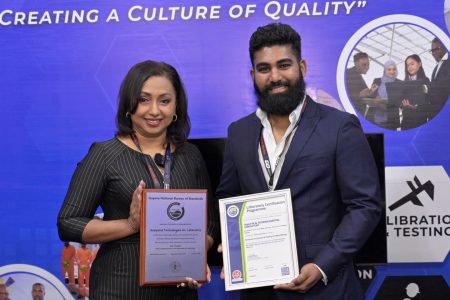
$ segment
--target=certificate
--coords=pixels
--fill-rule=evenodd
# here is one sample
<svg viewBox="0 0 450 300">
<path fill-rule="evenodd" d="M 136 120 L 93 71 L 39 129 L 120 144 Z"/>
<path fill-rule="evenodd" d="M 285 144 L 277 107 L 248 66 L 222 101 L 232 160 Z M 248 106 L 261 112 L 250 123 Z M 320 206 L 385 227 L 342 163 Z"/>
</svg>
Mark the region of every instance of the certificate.
<svg viewBox="0 0 450 300">
<path fill-rule="evenodd" d="M 187 282 L 186 277 L 190 277 L 199 282 L 206 282 L 207 236 L 207 190 L 200 190 L 145 189 L 143 193 L 143 200 L 141 210 L 140 245 L 141 249 L 140 258 L 140 285 L 167 285 Z"/>
<path fill-rule="evenodd" d="M 295 234 L 292 210 L 290 189 L 275 191 L 223 199 L 219 200 L 225 282 L 226 291 L 288 283 L 299 275 Z"/>
</svg>

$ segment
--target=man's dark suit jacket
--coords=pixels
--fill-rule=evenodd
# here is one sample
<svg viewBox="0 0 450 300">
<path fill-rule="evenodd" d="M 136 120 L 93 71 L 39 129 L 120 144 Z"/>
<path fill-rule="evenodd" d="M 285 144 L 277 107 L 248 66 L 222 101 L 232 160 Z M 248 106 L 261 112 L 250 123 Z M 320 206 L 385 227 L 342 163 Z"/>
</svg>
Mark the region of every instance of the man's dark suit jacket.
<svg viewBox="0 0 450 300">
<path fill-rule="evenodd" d="M 307 263 L 315 263 L 324 271 L 328 278 L 328 286 L 320 281 L 306 294 L 275 290 L 271 287 L 251 289 L 240 292 L 243 299 L 363 299 L 363 293 L 354 270 L 352 259 L 365 242 L 379 221 L 381 209 L 381 203 L 378 176 L 374 160 L 358 119 L 354 116 L 314 102 L 308 97 L 307 106 L 302 116 L 285 158 L 276 189 L 291 188 L 298 256 L 300 268 Z M 218 199 L 267 191 L 267 186 L 259 159 L 258 152 L 261 123 L 256 115 L 253 113 L 230 125 L 225 149 L 223 170 L 217 193 Z"/>
<path fill-rule="evenodd" d="M 437 115 L 444 106 L 445 105 L 450 93 L 450 57 L 444 61 L 439 70 L 435 78 L 431 77 L 431 82 L 428 86 L 429 91 L 428 91 L 430 107 L 430 110 L 428 118 L 430 120 Z"/>
</svg>

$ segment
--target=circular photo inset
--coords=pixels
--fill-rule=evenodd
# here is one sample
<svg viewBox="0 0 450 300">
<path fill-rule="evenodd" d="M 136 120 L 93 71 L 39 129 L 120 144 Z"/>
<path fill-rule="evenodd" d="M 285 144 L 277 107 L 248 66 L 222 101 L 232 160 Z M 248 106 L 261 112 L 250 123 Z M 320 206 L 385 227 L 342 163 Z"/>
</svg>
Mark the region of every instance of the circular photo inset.
<svg viewBox="0 0 450 300">
<path fill-rule="evenodd" d="M 446 103 L 450 92 L 450 61 L 448 57 L 449 38 L 439 28 L 428 21 L 414 16 L 404 15 L 382 17 L 369 23 L 358 31 L 348 42 L 340 58 L 338 69 L 338 89 L 345 108 L 348 112 L 358 113 L 368 121 L 382 128 L 399 131 L 416 128 L 430 121 L 439 113 Z"/>
<path fill-rule="evenodd" d="M 52 274 L 45 270 L 35 266 L 23 264 L 14 264 L 0 267 L 0 293 L 1 299 L 53 299 L 58 300 L 73 299 L 73 297 L 66 288 L 61 281 Z"/>
</svg>

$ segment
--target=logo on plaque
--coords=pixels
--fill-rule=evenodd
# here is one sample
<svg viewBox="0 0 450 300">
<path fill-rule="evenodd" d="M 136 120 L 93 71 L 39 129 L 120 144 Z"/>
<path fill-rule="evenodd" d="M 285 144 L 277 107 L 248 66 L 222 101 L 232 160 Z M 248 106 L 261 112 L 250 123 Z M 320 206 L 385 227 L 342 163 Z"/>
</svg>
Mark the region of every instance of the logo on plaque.
<svg viewBox="0 0 450 300">
<path fill-rule="evenodd" d="M 184 215 L 184 211 L 185 213 L 184 207 L 178 202 L 174 202 L 170 204 L 167 209 L 167 214 L 171 220 L 180 220 Z"/>
<path fill-rule="evenodd" d="M 176 273 L 180 271 L 181 269 L 181 265 L 178 261 L 174 261 L 170 263 L 170 268 L 173 273 Z"/>
<path fill-rule="evenodd" d="M 236 217 L 239 213 L 239 209 L 236 205 L 232 205 L 228 207 L 227 212 L 228 216 L 231 217 Z"/>
</svg>

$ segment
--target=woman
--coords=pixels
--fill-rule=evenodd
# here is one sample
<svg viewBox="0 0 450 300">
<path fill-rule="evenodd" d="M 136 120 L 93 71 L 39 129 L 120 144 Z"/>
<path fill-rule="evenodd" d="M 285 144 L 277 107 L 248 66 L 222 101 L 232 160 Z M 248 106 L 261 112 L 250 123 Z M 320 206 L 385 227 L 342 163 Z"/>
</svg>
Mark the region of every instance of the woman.
<svg viewBox="0 0 450 300">
<path fill-rule="evenodd" d="M 121 84 L 116 120 L 118 131 L 115 138 L 92 145 L 87 155 L 77 167 L 58 217 L 58 227 L 60 238 L 65 241 L 74 241 L 82 243 L 98 243 L 102 244 L 91 269 L 90 292 L 90 299 L 197 299 L 198 282 L 191 279 L 180 287 L 172 286 L 139 287 L 139 243 L 140 201 L 143 188 L 161 188 L 165 183 L 162 173 L 164 169 L 155 163 L 155 156 L 168 150 L 171 156 L 170 189 L 202 189 L 209 188 L 209 181 L 206 168 L 200 153 L 196 147 L 186 142 L 190 129 L 190 121 L 187 112 L 187 101 L 184 89 L 178 74 L 172 66 L 161 62 L 145 61 L 132 67 Z M 99 205 L 105 214 L 103 220 L 92 219 Z M 213 222 L 210 220 L 208 227 L 208 247 L 212 245 Z M 207 278 L 209 282 L 210 275 L 208 270 Z M 209 205 L 211 211 L 214 205 Z"/>
<path fill-rule="evenodd" d="M 386 86 L 386 83 L 397 81 L 400 81 L 397 78 L 398 73 L 397 69 L 396 64 L 393 60 L 388 60 L 384 65 L 383 77 L 375 79 L 372 85 L 372 89 L 376 90 L 375 95 L 378 100 L 373 119 L 375 123 L 381 127 L 391 129 L 396 129 L 399 125 L 399 108 L 388 103 L 388 98 Z"/>
<path fill-rule="evenodd" d="M 425 104 L 417 104 L 411 103 L 410 99 L 405 99 L 402 101 L 403 111 L 403 119 L 401 125 L 401 129 L 404 130 L 415 128 L 427 122 L 427 116 L 429 105 Z M 421 81 L 424 86 L 429 84 L 430 80 L 426 76 L 422 64 L 420 57 L 416 54 L 408 56 L 405 60 L 405 81 Z"/>
</svg>

